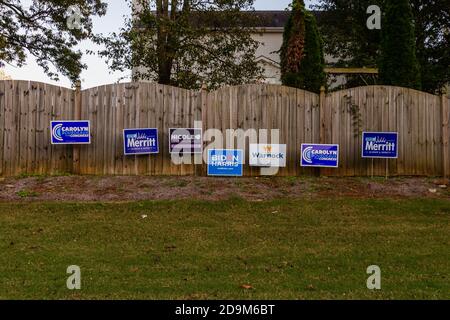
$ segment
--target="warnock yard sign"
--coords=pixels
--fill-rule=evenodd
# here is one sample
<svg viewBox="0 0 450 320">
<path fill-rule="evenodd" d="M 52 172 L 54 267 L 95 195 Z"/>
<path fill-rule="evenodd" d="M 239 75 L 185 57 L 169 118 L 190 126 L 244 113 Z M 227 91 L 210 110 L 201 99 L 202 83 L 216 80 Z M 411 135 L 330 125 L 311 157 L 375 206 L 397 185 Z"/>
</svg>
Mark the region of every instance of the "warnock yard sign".
<svg viewBox="0 0 450 320">
<path fill-rule="evenodd" d="M 150 128 L 145 129 L 124 129 L 124 155 L 138 155 L 155 154 L 159 152 L 158 129 Z"/>
<path fill-rule="evenodd" d="M 173 153 L 180 154 L 201 154 L 203 149 L 202 129 L 196 128 L 184 128 L 172 129 L 172 127 L 169 131 L 169 151 L 172 155 Z"/>
<path fill-rule="evenodd" d="M 362 151 L 362 158 L 375 158 L 398 159 L 398 133 L 394 132 L 363 132 Z"/>
<path fill-rule="evenodd" d="M 208 152 L 208 176 L 231 176 L 238 177 L 243 175 L 243 150 L 231 150 L 213 149 L 209 149 Z"/>
<path fill-rule="evenodd" d="M 301 163 L 301 167 L 326 167 L 335 168 L 339 167 L 339 145 L 321 144 L 302 144 L 301 151 L 302 158 Z"/>
<path fill-rule="evenodd" d="M 51 143 L 55 145 L 80 144 L 90 144 L 90 121 L 51 121 Z"/>
<path fill-rule="evenodd" d="M 263 167 L 286 167 L 286 151 L 287 149 L 286 145 L 278 144 L 250 144 L 250 155 L 249 160 L 250 166 Z"/>
</svg>

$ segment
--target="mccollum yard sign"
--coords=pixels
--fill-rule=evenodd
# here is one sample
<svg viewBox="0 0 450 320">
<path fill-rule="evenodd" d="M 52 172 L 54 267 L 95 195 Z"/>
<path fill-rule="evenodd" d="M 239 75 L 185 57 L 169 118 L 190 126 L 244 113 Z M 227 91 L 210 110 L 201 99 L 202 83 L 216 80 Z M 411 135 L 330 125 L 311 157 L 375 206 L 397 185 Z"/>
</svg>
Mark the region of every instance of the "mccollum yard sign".
<svg viewBox="0 0 450 320">
<path fill-rule="evenodd" d="M 201 128 L 180 128 L 174 129 L 170 128 L 169 131 L 169 152 L 172 154 L 201 154 L 203 150 L 203 137 Z"/>
</svg>

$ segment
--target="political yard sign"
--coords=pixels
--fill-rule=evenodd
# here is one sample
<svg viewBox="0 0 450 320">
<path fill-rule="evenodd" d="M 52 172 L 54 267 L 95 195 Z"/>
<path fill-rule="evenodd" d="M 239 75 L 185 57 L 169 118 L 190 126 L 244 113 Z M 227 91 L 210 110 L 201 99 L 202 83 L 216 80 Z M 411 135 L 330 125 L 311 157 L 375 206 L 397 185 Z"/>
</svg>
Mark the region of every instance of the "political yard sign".
<svg viewBox="0 0 450 320">
<path fill-rule="evenodd" d="M 172 129 L 172 127 L 169 131 L 169 152 L 172 154 L 201 154 L 203 149 L 202 129 L 196 128 L 184 128 Z"/>
<path fill-rule="evenodd" d="M 301 167 L 326 167 L 335 168 L 339 167 L 339 145 L 319 144 L 302 144 L 301 151 L 302 158 L 301 163 Z"/>
<path fill-rule="evenodd" d="M 51 144 L 56 145 L 81 144 L 90 144 L 90 121 L 51 121 Z"/>
<path fill-rule="evenodd" d="M 208 152 L 208 176 L 230 176 L 239 177 L 243 175 L 243 162 L 244 162 L 242 150 L 231 150 L 213 149 L 209 149 Z"/>
<path fill-rule="evenodd" d="M 159 152 L 158 129 L 150 128 L 145 129 L 124 129 L 124 155 L 138 155 L 155 154 Z"/>
<path fill-rule="evenodd" d="M 286 167 L 286 145 L 278 144 L 250 144 L 250 155 L 249 160 L 250 166 L 261 167 Z"/>
<path fill-rule="evenodd" d="M 398 159 L 398 133 L 394 132 L 363 132 L 362 153 L 362 158 L 375 158 Z"/>
</svg>

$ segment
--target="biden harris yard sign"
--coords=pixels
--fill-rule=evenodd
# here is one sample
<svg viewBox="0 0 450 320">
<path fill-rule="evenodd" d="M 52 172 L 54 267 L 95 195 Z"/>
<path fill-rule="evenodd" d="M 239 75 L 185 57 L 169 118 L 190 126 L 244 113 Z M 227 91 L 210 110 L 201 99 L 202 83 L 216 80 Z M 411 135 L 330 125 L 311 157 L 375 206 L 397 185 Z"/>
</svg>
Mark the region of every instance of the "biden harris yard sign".
<svg viewBox="0 0 450 320">
<path fill-rule="evenodd" d="M 150 128 L 145 129 L 124 129 L 124 155 L 138 155 L 155 154 L 159 152 L 158 129 Z"/>
<path fill-rule="evenodd" d="M 82 144 L 90 144 L 90 121 L 51 121 L 51 142 L 53 145 Z"/>
<path fill-rule="evenodd" d="M 301 153 L 302 157 L 301 164 L 302 167 L 326 167 L 337 168 L 339 165 L 339 145 L 317 144 L 302 144 Z"/>
<path fill-rule="evenodd" d="M 208 152 L 208 176 L 232 176 L 237 177 L 243 175 L 243 150 L 231 150 L 213 149 L 209 149 Z"/>
<path fill-rule="evenodd" d="M 398 133 L 394 132 L 363 132 L 363 136 L 362 155 L 363 158 L 375 158 L 398 159 Z"/>
</svg>

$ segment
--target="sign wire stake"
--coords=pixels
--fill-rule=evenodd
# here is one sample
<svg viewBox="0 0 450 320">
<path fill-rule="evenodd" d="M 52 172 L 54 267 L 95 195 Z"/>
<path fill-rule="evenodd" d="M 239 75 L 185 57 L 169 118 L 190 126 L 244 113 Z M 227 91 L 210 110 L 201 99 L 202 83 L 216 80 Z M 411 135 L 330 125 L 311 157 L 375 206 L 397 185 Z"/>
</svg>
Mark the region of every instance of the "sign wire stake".
<svg viewBox="0 0 450 320">
<path fill-rule="evenodd" d="M 389 159 L 386 159 L 386 180 L 388 180 L 389 176 Z"/>
<path fill-rule="evenodd" d="M 371 161 L 371 177 L 373 180 L 374 176 L 374 158 L 372 158 Z"/>
</svg>

